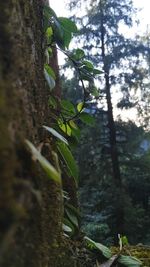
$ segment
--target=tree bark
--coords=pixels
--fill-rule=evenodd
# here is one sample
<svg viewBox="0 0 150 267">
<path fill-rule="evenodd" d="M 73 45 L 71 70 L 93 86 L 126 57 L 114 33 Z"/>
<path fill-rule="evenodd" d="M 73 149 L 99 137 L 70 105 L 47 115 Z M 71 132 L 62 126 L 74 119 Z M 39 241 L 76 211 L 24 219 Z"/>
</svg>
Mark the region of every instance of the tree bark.
<svg viewBox="0 0 150 267">
<path fill-rule="evenodd" d="M 33 144 L 37 145 L 47 137 L 42 127 L 43 124 L 49 124 L 48 118 L 49 116 L 48 101 L 49 93 L 43 74 L 44 58 L 44 51 L 43 32 L 42 28 L 43 22 L 43 2 L 40 0 L 6 0 L 0 2 L 0 181 L 0 252 L 0 266 L 7 267 L 43 267 L 72 266 L 72 262 L 65 263 L 64 254 L 64 249 L 61 244 L 62 240 L 61 236 L 62 220 L 62 200 L 61 187 L 48 179 L 40 168 L 38 164 L 33 163 L 31 157 L 26 148 L 24 140 L 29 139 Z M 56 55 L 52 58 L 54 70 L 57 74 L 58 69 Z M 48 157 L 51 159 L 50 152 Z"/>
</svg>

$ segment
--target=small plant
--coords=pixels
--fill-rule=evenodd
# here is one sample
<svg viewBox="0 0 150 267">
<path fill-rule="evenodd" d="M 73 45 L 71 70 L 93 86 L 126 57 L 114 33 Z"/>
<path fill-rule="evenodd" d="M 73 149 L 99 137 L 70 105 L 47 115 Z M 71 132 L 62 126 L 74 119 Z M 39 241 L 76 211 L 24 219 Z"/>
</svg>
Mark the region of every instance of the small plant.
<svg viewBox="0 0 150 267">
<path fill-rule="evenodd" d="M 119 267 L 123 266 L 128 267 L 140 267 L 142 264 L 142 262 L 135 258 L 135 257 L 123 255 L 122 256 L 121 251 L 118 253 L 114 255 L 112 255 L 112 253 L 110 249 L 100 243 L 95 242 L 89 238 L 88 237 L 84 237 L 85 240 L 87 248 L 91 250 L 96 252 L 97 258 L 97 266 L 102 267 L 109 267 L 114 266 Z M 98 263 L 98 260 L 100 255 L 102 256 L 101 261 L 103 261 L 102 265 Z"/>
</svg>

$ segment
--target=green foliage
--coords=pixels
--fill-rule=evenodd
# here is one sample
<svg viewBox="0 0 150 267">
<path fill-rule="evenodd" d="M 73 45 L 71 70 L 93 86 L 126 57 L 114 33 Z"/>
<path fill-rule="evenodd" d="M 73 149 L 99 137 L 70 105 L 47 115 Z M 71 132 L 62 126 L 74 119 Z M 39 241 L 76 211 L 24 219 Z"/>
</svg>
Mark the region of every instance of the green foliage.
<svg viewBox="0 0 150 267">
<path fill-rule="evenodd" d="M 58 104 L 56 99 L 52 96 L 50 96 L 48 100 L 48 104 L 50 108 L 57 109 L 57 104 Z"/>
<path fill-rule="evenodd" d="M 77 70 L 80 80 L 84 81 L 88 81 L 90 86 L 90 83 L 91 84 L 93 85 L 93 79 L 97 77 L 96 76 L 103 73 L 104 72 L 97 69 L 95 69 L 93 63 L 91 61 L 87 60 L 86 61 L 86 56 L 84 51 L 82 49 L 76 48 L 78 49 L 74 49 L 71 53 L 66 53 L 66 54 L 72 62 L 74 66 Z M 89 85 L 90 94 L 92 94 L 92 92 Z"/>
<path fill-rule="evenodd" d="M 48 43 L 52 44 L 52 41 L 56 42 L 58 46 L 62 49 L 64 49 L 68 48 L 73 35 L 74 34 L 78 32 L 77 27 L 75 23 L 69 19 L 67 18 L 61 17 L 57 17 L 56 13 L 48 6 L 45 6 L 44 9 L 44 30 L 46 31 L 46 35 Z"/>
<path fill-rule="evenodd" d="M 81 103 L 78 103 L 77 108 L 78 112 L 81 112 L 82 111 L 84 107 L 84 103 L 83 102 L 79 102 Z"/>
<path fill-rule="evenodd" d="M 91 239 L 87 237 L 84 237 L 86 244 L 89 249 L 93 251 L 94 250 L 98 251 L 104 258 L 109 259 L 109 260 L 103 262 L 103 264 L 98 266 L 107 266 L 105 267 L 115 266 L 135 267 L 140 267 L 142 264 L 142 262 L 136 258 L 132 256 L 123 255 L 119 252 L 116 254 L 112 256 L 112 254 L 111 250 L 107 247 L 99 243 L 95 242 Z M 114 266 L 114 261 L 116 263 Z"/>
<path fill-rule="evenodd" d="M 52 90 L 55 86 L 55 78 L 56 80 L 55 74 L 51 67 L 49 65 L 45 64 L 44 68 L 44 72 L 45 78 L 48 84 L 50 89 Z"/>
<path fill-rule="evenodd" d="M 92 116 L 86 113 L 82 112 L 82 114 L 80 116 L 80 120 L 88 125 L 90 125 L 94 126 L 95 122 L 95 118 Z"/>
<path fill-rule="evenodd" d="M 112 254 L 111 255 L 111 250 L 105 246 L 99 243 L 95 242 L 89 238 L 88 237 L 84 237 L 85 241 L 86 241 L 87 245 L 90 249 L 95 249 L 101 252 L 104 257 L 109 259 L 110 258 Z"/>
<path fill-rule="evenodd" d="M 56 76 L 52 68 L 47 64 L 45 64 L 44 67 L 45 69 L 49 75 L 50 76 L 55 80 L 56 80 Z"/>
<path fill-rule="evenodd" d="M 122 244 L 123 246 L 128 245 L 129 245 L 129 244 L 128 240 L 126 236 L 122 236 L 121 238 Z"/>
<path fill-rule="evenodd" d="M 44 17 L 44 32 L 46 32 L 50 24 L 52 18 L 57 18 L 57 16 L 53 9 L 46 5 L 45 5 L 43 9 Z"/>
<path fill-rule="evenodd" d="M 61 142 L 57 142 L 57 146 L 58 150 L 60 153 L 65 162 L 69 172 L 72 177 L 74 178 L 76 186 L 78 185 L 78 168 L 73 156 L 70 150 L 66 144 Z"/>
<path fill-rule="evenodd" d="M 64 120 L 59 119 L 58 121 L 58 125 L 60 128 L 66 135 L 71 136 L 71 129 L 68 123 L 64 122 L 62 121 Z"/>
<path fill-rule="evenodd" d="M 46 34 L 47 42 L 50 43 L 52 42 L 53 32 L 53 31 L 52 27 L 48 27 L 46 31 Z"/>
<path fill-rule="evenodd" d="M 77 62 L 83 59 L 84 57 L 85 59 L 85 54 L 84 50 L 77 48 L 78 49 L 74 49 L 70 56 L 71 56 L 72 60 L 76 61 Z"/>
<path fill-rule="evenodd" d="M 61 104 L 61 108 L 62 107 L 64 112 L 67 111 L 65 112 L 70 114 L 68 115 L 75 115 L 76 113 L 74 105 L 70 102 L 71 101 L 65 100 L 63 99 L 60 104 Z"/>
<path fill-rule="evenodd" d="M 61 183 L 61 176 L 58 170 L 56 170 L 56 169 L 45 157 L 41 155 L 40 151 L 38 151 L 35 147 L 30 141 L 26 140 L 26 143 L 35 160 L 39 161 L 40 164 L 43 169 L 47 175 L 48 177 L 49 178 L 54 181 L 58 183 Z"/>
<path fill-rule="evenodd" d="M 142 264 L 142 262 L 133 257 L 129 256 L 120 255 L 119 260 L 118 258 L 118 262 L 124 266 L 129 267 L 140 267 Z"/>
<path fill-rule="evenodd" d="M 60 39 L 59 42 L 61 43 L 60 48 L 62 44 L 62 47 L 63 49 L 68 48 L 71 40 L 72 38 L 73 33 L 77 33 L 77 29 L 76 24 L 69 19 L 67 18 L 60 17 L 58 18 L 60 25 L 60 32 L 58 36 L 56 36 Z"/>
<path fill-rule="evenodd" d="M 65 214 L 68 219 L 73 226 L 77 229 L 79 229 L 79 224 L 80 214 L 78 210 L 70 204 L 66 203 L 65 206 Z"/>
<path fill-rule="evenodd" d="M 63 221 L 65 226 L 69 227 L 68 231 L 67 232 L 67 227 L 66 230 L 64 226 L 64 233 L 71 237 L 77 237 L 75 236 L 79 233 L 80 229 L 79 223 L 80 219 L 80 214 L 79 210 L 70 204 L 68 203 L 69 199 L 68 196 L 66 200 L 64 197 L 64 216 Z M 71 231 L 69 231 L 70 228 Z"/>
</svg>

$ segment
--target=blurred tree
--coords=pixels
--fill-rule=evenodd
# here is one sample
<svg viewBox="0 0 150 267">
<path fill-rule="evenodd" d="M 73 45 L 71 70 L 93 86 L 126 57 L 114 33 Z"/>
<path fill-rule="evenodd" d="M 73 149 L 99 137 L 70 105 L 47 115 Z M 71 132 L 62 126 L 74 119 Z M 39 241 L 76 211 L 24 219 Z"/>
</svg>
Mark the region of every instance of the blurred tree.
<svg viewBox="0 0 150 267">
<path fill-rule="evenodd" d="M 80 168 L 81 177 L 80 190 L 80 201 L 83 214 L 83 229 L 89 233 L 91 237 L 96 237 L 97 241 L 111 243 L 114 234 L 115 220 L 115 215 L 114 211 L 115 207 L 115 190 L 113 181 L 110 170 L 110 155 L 107 149 L 107 141 L 101 138 L 103 125 L 100 114 L 96 126 L 96 127 L 83 129 L 80 146 L 77 155 Z M 126 123 L 120 121 L 116 123 L 118 147 L 120 162 L 120 167 L 123 186 L 125 189 L 126 194 L 124 196 L 124 229 L 130 243 L 143 242 L 149 242 L 148 238 L 150 217 L 149 192 L 150 188 L 149 161 L 150 133 L 145 133 L 142 127 L 137 127 L 134 123 L 130 122 Z M 108 232 L 104 231 L 103 225 L 107 225 Z"/>
<path fill-rule="evenodd" d="M 117 239 L 117 233 L 124 233 L 124 223 L 125 189 L 123 185 L 120 168 L 120 157 L 118 149 L 116 127 L 113 114 L 114 100 L 114 91 L 119 90 L 122 92 L 123 97 L 118 104 L 119 107 L 132 108 L 137 104 L 137 99 L 131 97 L 136 83 L 136 87 L 139 81 L 139 73 L 136 69 L 137 64 L 140 64 L 140 59 L 147 50 L 141 40 L 126 38 L 122 32 L 123 25 L 127 29 L 133 26 L 133 22 L 132 18 L 136 11 L 131 0 L 104 0 L 87 2 L 86 0 L 79 0 L 77 1 L 71 0 L 69 6 L 74 15 L 80 7 L 85 7 L 86 14 L 76 20 L 79 24 L 80 29 L 78 42 L 83 43 L 88 56 L 96 65 L 98 67 L 103 70 L 103 73 L 99 79 L 99 97 L 97 97 L 97 101 L 106 111 L 106 115 L 105 120 L 107 121 L 106 126 L 108 129 L 107 136 L 108 140 L 107 145 L 103 146 L 103 153 L 110 154 L 109 167 L 110 176 L 113 177 L 114 195 L 114 234 Z M 133 76 L 134 82 L 131 79 Z"/>
</svg>

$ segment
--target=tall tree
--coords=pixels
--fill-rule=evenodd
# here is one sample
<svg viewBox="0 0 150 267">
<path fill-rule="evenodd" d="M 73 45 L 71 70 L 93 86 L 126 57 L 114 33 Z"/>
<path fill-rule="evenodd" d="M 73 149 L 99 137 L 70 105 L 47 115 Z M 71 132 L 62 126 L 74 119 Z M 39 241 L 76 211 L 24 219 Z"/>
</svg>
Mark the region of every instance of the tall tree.
<svg viewBox="0 0 150 267">
<path fill-rule="evenodd" d="M 132 85 L 129 78 L 133 69 L 137 64 L 139 57 L 142 52 L 143 47 L 140 43 L 136 44 L 136 42 L 125 37 L 121 32 L 122 25 L 128 28 L 132 26 L 132 15 L 135 11 L 132 1 L 128 0 L 109 0 L 91 1 L 90 3 L 84 0 L 80 0 L 76 2 L 72 0 L 70 6 L 72 11 L 80 6 L 85 6 L 86 13 L 81 19 L 81 17 L 77 20 L 81 27 L 79 38 L 84 42 L 85 48 L 90 59 L 99 67 L 103 70 L 103 74 L 99 80 L 99 103 L 101 103 L 101 99 L 103 99 L 103 104 L 105 109 L 107 109 L 107 115 L 109 134 L 109 141 L 111 161 L 111 169 L 115 187 L 116 201 L 115 215 L 116 219 L 115 228 L 115 235 L 117 238 L 117 233 L 124 233 L 124 189 L 122 185 L 122 179 L 120 169 L 119 157 L 117 145 L 116 127 L 115 124 L 113 110 L 114 106 L 113 103 L 114 96 L 113 91 L 115 91 L 115 86 L 123 91 L 124 101 L 126 105 L 131 107 L 135 104 L 130 101 L 130 92 Z M 104 101 L 105 97 L 107 101 Z"/>
</svg>

